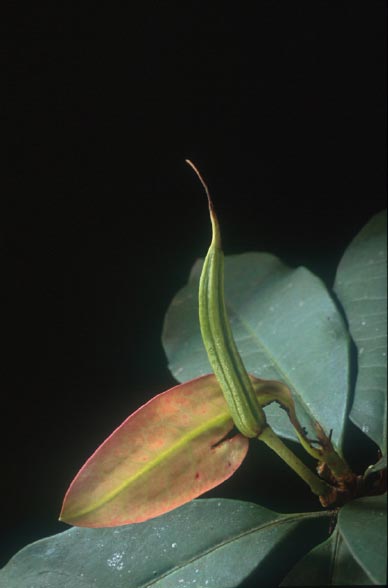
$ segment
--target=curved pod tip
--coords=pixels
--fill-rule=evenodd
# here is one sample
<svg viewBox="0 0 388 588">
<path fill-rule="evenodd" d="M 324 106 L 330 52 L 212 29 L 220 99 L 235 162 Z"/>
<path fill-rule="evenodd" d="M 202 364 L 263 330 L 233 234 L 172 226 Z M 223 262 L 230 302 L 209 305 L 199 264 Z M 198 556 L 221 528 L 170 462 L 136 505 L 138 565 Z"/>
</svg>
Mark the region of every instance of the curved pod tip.
<svg viewBox="0 0 388 588">
<path fill-rule="evenodd" d="M 212 244 L 221 249 L 221 238 L 218 220 L 215 211 L 212 199 L 207 185 L 204 179 L 198 169 L 192 161 L 186 158 L 185 161 L 193 170 L 197 176 L 203 187 L 205 191 L 208 201 L 210 215 L 212 226 L 212 231 L 213 235 Z"/>
</svg>

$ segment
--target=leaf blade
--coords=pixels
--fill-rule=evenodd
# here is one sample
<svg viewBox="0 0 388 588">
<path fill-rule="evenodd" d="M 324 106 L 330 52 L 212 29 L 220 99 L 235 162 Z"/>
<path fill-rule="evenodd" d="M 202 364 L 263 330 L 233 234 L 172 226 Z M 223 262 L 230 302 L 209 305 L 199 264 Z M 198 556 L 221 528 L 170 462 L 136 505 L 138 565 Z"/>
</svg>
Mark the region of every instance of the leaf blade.
<svg viewBox="0 0 388 588">
<path fill-rule="evenodd" d="M 240 435 L 225 439 L 234 426 L 225 401 L 214 376 L 208 375 L 175 387 L 153 398 L 125 420 L 99 447 L 80 470 L 67 491 L 61 513 L 61 520 L 79 526 L 113 526 L 144 521 L 180 506 L 219 484 L 232 475 L 244 459 L 248 448 L 248 440 Z"/>
<path fill-rule="evenodd" d="M 385 585 L 387 578 L 386 559 L 387 543 L 386 530 L 387 526 L 386 503 L 386 495 L 367 497 L 350 502 L 340 509 L 336 528 L 331 536 L 313 549 L 296 564 L 283 580 L 282 586 L 326 586 L 380 585 Z"/>
<path fill-rule="evenodd" d="M 386 495 L 367 497 L 350 502 L 340 510 L 338 520 L 339 529 L 348 547 L 354 558 L 375 584 L 385 584 L 387 580 L 387 499 Z"/>
<path fill-rule="evenodd" d="M 233 500 L 199 499 L 156 519 L 135 525 L 122 526 L 115 529 L 95 529 L 73 528 L 63 533 L 37 542 L 25 548 L 15 555 L 0 572 L 0 581 L 9 588 L 28 588 L 38 577 L 40 588 L 51 588 L 66 581 L 70 588 L 83 588 L 92 585 L 96 588 L 128 588 L 143 588 L 151 585 L 157 588 L 186 587 L 196 585 L 212 588 L 235 588 L 254 571 L 265 580 L 265 564 L 269 555 L 280 545 L 284 548 L 292 539 L 292 531 L 308 520 L 317 521 L 327 513 L 300 513 L 283 515 L 253 504 Z"/>
<path fill-rule="evenodd" d="M 352 421 L 386 453 L 387 435 L 386 423 L 387 413 L 386 387 L 387 381 L 387 338 L 386 334 L 387 318 L 387 275 L 386 270 L 387 254 L 386 235 L 387 231 L 386 212 L 384 211 L 372 218 L 351 243 L 343 255 L 338 268 L 334 288 L 343 306 L 349 322 L 350 331 L 358 350 L 358 372 L 354 399 L 350 414 Z"/>
<path fill-rule="evenodd" d="M 352 556 L 337 527 L 330 537 L 307 553 L 294 567 L 283 580 L 280 586 L 349 586 L 362 585 L 369 586 L 372 580 L 357 563 Z"/>
</svg>

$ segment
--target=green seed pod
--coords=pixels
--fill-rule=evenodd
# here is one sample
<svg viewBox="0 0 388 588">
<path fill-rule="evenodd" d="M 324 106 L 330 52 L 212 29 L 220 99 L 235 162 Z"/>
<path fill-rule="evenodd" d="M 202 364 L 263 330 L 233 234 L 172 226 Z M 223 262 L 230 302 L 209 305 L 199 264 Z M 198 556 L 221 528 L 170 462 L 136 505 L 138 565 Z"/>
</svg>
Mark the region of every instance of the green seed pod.
<svg viewBox="0 0 388 588">
<path fill-rule="evenodd" d="M 258 401 L 251 381 L 245 368 L 235 343 L 226 310 L 224 295 L 224 257 L 221 246 L 221 240 L 218 222 L 207 186 L 196 168 L 191 161 L 186 160 L 196 173 L 205 189 L 208 198 L 210 215 L 212 226 L 212 241 L 205 260 L 201 275 L 199 289 L 199 318 L 202 337 L 211 366 L 219 383 L 229 408 L 230 413 L 237 428 L 246 437 L 257 437 L 266 426 L 265 414 Z"/>
</svg>

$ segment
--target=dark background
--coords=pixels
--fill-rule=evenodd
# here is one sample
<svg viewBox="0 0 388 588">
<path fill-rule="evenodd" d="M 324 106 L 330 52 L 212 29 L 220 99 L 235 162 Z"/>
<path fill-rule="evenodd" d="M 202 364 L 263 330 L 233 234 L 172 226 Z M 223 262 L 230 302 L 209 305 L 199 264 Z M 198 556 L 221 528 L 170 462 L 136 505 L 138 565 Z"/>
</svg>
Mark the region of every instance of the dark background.
<svg viewBox="0 0 388 588">
<path fill-rule="evenodd" d="M 160 340 L 164 314 L 175 292 L 184 284 L 193 261 L 207 251 L 210 229 L 205 198 L 199 182 L 183 160 L 191 157 L 208 181 L 221 222 L 225 253 L 259 250 L 274 252 L 291 265 L 303 264 L 332 284 L 336 266 L 346 246 L 372 215 L 385 207 L 386 116 L 385 1 L 269 1 L 257 3 L 196 3 L 148 2 L 131 14 L 106 6 L 104 11 L 85 14 L 51 14 L 44 10 L 14 15 L 15 32 L 9 34 L 9 140 L 10 184 L 4 195 L 1 218 L 6 263 L 3 270 L 5 352 L 2 391 L 1 564 L 27 542 L 68 528 L 57 521 L 62 498 L 72 478 L 97 445 L 137 406 L 175 383 L 168 371 Z M 266 454 L 260 457 L 256 448 L 235 477 L 211 495 L 251 499 L 281 510 L 317 508 L 303 484 L 282 466 L 275 473 Z M 257 484 L 257 464 L 264 462 L 264 480 Z"/>
</svg>

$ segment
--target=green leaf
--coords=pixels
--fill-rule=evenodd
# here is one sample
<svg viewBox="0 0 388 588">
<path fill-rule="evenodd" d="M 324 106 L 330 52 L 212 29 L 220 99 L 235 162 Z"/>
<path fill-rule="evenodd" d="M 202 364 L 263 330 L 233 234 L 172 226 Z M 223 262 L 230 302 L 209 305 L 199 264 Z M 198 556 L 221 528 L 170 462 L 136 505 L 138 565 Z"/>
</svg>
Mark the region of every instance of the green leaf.
<svg viewBox="0 0 388 588">
<path fill-rule="evenodd" d="M 91 529 L 73 528 L 65 532 L 39 541 L 28 546 L 15 555 L 0 572 L 0 586 L 8 588 L 101 588 L 144 588 L 150 586 L 157 588 L 182 588 L 196 586 L 203 588 L 235 588 L 254 571 L 260 581 L 265 584 L 269 573 L 273 577 L 281 563 L 274 566 L 274 559 L 282 558 L 281 553 L 292 549 L 295 533 L 307 520 L 316 525 L 327 512 L 287 514 L 279 514 L 253 504 L 231 500 L 210 499 L 194 501 L 159 518 L 139 524 L 119 527 L 115 529 Z"/>
<path fill-rule="evenodd" d="M 349 339 L 346 328 L 338 310 L 322 282 L 305 268 L 290 269 L 274 256 L 263 253 L 247 253 L 240 255 L 225 257 L 225 294 L 227 309 L 238 348 L 248 372 L 260 378 L 278 380 L 286 384 L 293 394 L 299 420 L 311 432 L 311 416 L 319 421 L 327 433 L 333 428 L 332 439 L 337 446 L 341 445 L 345 424 L 347 400 L 349 389 Z M 163 333 L 163 343 L 173 375 L 181 382 L 211 371 L 200 335 L 198 316 L 198 283 L 203 261 L 197 261 L 192 270 L 188 283 L 174 298 L 166 314 Z M 266 409 L 269 422 L 279 435 L 292 439 L 296 438 L 285 414 L 277 407 L 272 405 Z"/>
<path fill-rule="evenodd" d="M 349 503 L 340 510 L 338 521 L 339 529 L 353 557 L 369 576 L 375 584 L 386 584 L 387 577 L 387 494 L 378 496 L 362 498 Z"/>
<path fill-rule="evenodd" d="M 386 427 L 387 417 L 387 399 L 386 395 L 387 375 L 387 249 L 386 241 L 387 233 L 386 212 L 384 211 L 373 217 L 355 238 L 347 249 L 339 265 L 335 282 L 335 290 L 343 306 L 349 322 L 350 331 L 358 350 L 358 373 L 353 405 L 349 416 L 355 424 L 379 446 L 383 453 L 386 453 L 387 433 Z"/>
<path fill-rule="evenodd" d="M 387 577 L 386 560 L 387 545 L 386 532 L 387 525 L 386 506 L 386 495 L 381 496 L 362 498 L 347 504 L 339 511 L 338 525 L 330 538 L 310 551 L 291 571 L 282 582 L 281 586 L 337 586 L 342 585 L 351 586 L 355 585 L 386 584 Z"/>
<path fill-rule="evenodd" d="M 297 563 L 295 567 L 290 571 L 279 586 L 352 586 L 363 585 L 368 586 L 372 583 L 370 578 L 355 561 L 351 554 L 338 529 L 335 529 L 330 538 L 313 549 Z"/>
<path fill-rule="evenodd" d="M 369 466 L 365 471 L 363 477 L 366 478 L 373 474 L 385 469 L 387 469 L 387 455 L 385 455 L 381 457 L 381 458 L 378 462 L 374 464 Z"/>
<path fill-rule="evenodd" d="M 97 527 L 114 526 L 144 521 L 180 506 L 219 484 L 232 475 L 242 462 L 248 449 L 248 440 L 240 434 L 225 438 L 233 428 L 233 423 L 217 381 L 212 374 L 175 387 L 153 398 L 125 420 L 104 442 L 82 467 L 70 486 L 65 497 L 60 519 L 76 526 Z"/>
</svg>

